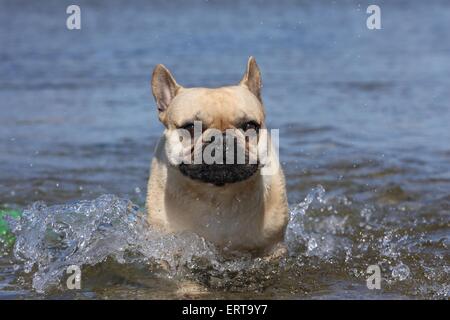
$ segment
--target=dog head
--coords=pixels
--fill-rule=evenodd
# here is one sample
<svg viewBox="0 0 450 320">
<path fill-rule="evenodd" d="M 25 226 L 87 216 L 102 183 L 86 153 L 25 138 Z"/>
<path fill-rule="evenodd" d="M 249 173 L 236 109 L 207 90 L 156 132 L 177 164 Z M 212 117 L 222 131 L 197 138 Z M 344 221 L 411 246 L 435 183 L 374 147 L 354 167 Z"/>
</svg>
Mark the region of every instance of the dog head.
<svg viewBox="0 0 450 320">
<path fill-rule="evenodd" d="M 157 65 L 154 70 L 152 78 L 152 91 L 156 102 L 160 121 L 165 125 L 165 152 L 170 164 L 178 169 L 187 178 L 220 186 L 248 179 L 257 172 L 260 164 L 258 157 L 258 144 L 261 139 L 261 129 L 265 129 L 265 114 L 261 96 L 261 77 L 259 69 L 254 58 L 250 57 L 248 61 L 246 72 L 239 84 L 218 88 L 186 88 L 179 85 L 169 71 L 162 65 Z"/>
</svg>

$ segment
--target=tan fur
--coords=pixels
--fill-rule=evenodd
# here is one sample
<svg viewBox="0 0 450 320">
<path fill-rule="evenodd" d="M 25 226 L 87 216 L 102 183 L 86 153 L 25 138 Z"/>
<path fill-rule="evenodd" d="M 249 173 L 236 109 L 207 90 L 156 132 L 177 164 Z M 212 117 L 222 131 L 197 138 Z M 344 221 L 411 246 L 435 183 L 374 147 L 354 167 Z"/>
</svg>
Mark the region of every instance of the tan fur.
<svg viewBox="0 0 450 320">
<path fill-rule="evenodd" d="M 160 119 L 166 128 L 156 148 L 151 167 L 151 175 L 148 183 L 147 206 L 149 223 L 169 232 L 174 232 L 186 230 L 192 231 L 220 246 L 236 250 L 244 250 L 269 252 L 283 241 L 288 218 L 288 208 L 286 196 L 284 176 L 280 167 L 273 175 L 261 175 L 261 169 L 247 180 L 219 186 L 190 179 L 182 174 L 167 158 L 172 147 L 168 137 L 171 131 L 182 125 L 186 120 L 199 119 L 209 127 L 221 130 L 233 129 L 240 120 L 247 118 L 258 119 L 264 128 L 265 115 L 260 93 L 261 82 L 258 68 L 254 59 L 250 57 L 244 77 L 239 85 L 214 89 L 200 88 L 183 88 L 177 84 L 167 69 L 160 65 L 155 68 L 152 81 L 152 89 L 158 105 Z M 269 154 L 270 160 L 279 163 L 274 151 Z"/>
</svg>

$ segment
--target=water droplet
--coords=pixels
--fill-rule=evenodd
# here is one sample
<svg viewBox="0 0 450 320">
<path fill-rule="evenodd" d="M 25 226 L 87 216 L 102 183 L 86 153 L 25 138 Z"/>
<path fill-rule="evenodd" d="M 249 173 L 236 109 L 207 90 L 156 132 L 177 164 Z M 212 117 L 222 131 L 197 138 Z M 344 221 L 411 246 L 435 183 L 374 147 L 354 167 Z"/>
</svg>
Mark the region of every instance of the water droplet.
<svg viewBox="0 0 450 320">
<path fill-rule="evenodd" d="M 410 274 L 410 270 L 408 266 L 402 263 L 401 263 L 392 268 L 392 277 L 397 279 L 400 281 L 402 281 L 408 278 Z"/>
<path fill-rule="evenodd" d="M 312 239 L 309 239 L 308 244 L 308 251 L 311 251 L 315 249 L 316 247 L 317 249 L 318 244 L 317 246 L 317 242 L 314 238 L 310 238 Z"/>
</svg>

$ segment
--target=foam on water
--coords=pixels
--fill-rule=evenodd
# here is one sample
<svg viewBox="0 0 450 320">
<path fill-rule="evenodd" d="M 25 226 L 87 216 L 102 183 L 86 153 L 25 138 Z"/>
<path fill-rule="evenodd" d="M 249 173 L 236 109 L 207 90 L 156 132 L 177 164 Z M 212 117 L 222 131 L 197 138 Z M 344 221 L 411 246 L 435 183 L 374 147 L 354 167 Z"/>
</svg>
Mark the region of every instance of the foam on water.
<svg viewBox="0 0 450 320">
<path fill-rule="evenodd" d="M 12 230 L 17 239 L 13 250 L 17 270 L 33 274 L 32 287 L 39 292 L 44 292 L 48 287 L 59 283 L 68 266 L 73 265 L 82 266 L 99 264 L 109 257 L 120 263 L 143 263 L 159 265 L 162 261 L 167 268 L 166 276 L 173 277 L 180 274 L 180 266 L 188 266 L 192 269 L 198 261 L 207 261 L 209 273 L 237 272 L 241 270 L 261 267 L 262 259 L 253 259 L 248 255 L 233 256 L 233 259 L 226 258 L 211 243 L 192 233 L 184 233 L 172 235 L 160 233 L 148 224 L 144 213 L 135 205 L 128 200 L 111 195 L 105 195 L 91 201 L 81 201 L 69 204 L 48 207 L 43 202 L 36 202 L 24 211 L 20 221 L 9 220 Z M 325 191 L 321 186 L 309 194 L 305 200 L 293 208 L 287 235 L 290 250 L 295 251 L 295 243 L 305 239 L 302 229 L 302 218 L 314 198 L 321 199 Z"/>
<path fill-rule="evenodd" d="M 32 288 L 41 294 L 51 289 L 63 289 L 61 282 L 69 265 L 76 265 L 82 268 L 101 265 L 111 260 L 116 263 L 138 269 L 144 266 L 145 272 L 160 277 L 172 279 L 193 279 L 212 289 L 243 291 L 262 290 L 285 278 L 307 284 L 300 291 L 308 291 L 307 282 L 316 285 L 318 272 L 327 272 L 332 276 L 345 275 L 363 283 L 367 266 L 371 264 L 378 264 L 382 268 L 387 290 L 395 291 L 400 284 L 409 295 L 431 295 L 435 297 L 449 297 L 449 267 L 445 252 L 439 253 L 440 248 L 448 249 L 448 241 L 432 243 L 425 238 L 416 239 L 409 235 L 405 227 L 385 227 L 387 222 L 384 216 L 379 214 L 381 209 L 365 205 L 360 207 L 348 199 L 327 197 L 323 186 L 318 186 L 309 193 L 304 200 L 291 208 L 291 215 L 286 235 L 289 256 L 279 261 L 270 261 L 245 255 L 227 254 L 193 233 L 163 234 L 148 225 L 145 214 L 138 207 L 128 200 L 111 195 L 105 195 L 91 201 L 80 201 L 64 205 L 48 206 L 41 202 L 34 203 L 24 211 L 21 220 L 9 220 L 16 241 L 11 254 L 16 274 L 31 275 Z M 427 258 L 421 249 L 423 245 L 436 246 L 436 255 Z M 419 280 L 414 276 L 424 273 L 429 281 Z M 299 287 L 286 289 L 296 291 Z"/>
<path fill-rule="evenodd" d="M 17 223 L 12 222 L 12 230 L 17 239 L 13 250 L 14 256 L 23 272 L 28 273 L 33 272 L 33 288 L 39 292 L 43 292 L 48 286 L 59 282 L 61 277 L 69 265 L 76 265 L 80 267 L 87 265 L 95 265 L 104 261 L 109 257 L 120 263 L 150 263 L 154 260 L 163 260 L 171 267 L 175 267 L 177 264 L 192 260 L 193 256 L 203 257 L 214 263 L 215 252 L 213 246 L 194 234 L 166 235 L 160 233 L 147 224 L 144 214 L 128 200 L 111 195 L 104 195 L 92 201 L 80 201 L 72 204 L 60 205 L 48 207 L 43 203 L 37 202 L 23 212 L 22 219 Z"/>
</svg>

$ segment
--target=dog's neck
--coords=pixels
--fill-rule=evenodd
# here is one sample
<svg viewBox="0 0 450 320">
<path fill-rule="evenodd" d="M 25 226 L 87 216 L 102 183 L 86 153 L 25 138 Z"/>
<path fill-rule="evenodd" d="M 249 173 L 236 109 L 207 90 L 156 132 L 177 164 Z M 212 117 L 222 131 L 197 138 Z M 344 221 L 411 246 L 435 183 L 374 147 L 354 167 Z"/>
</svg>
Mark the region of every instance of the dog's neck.
<svg viewBox="0 0 450 320">
<path fill-rule="evenodd" d="M 220 245 L 227 246 L 241 242 L 240 235 L 250 228 L 255 229 L 261 228 L 264 223 L 264 201 L 265 193 L 262 176 L 258 172 L 247 180 L 223 186 L 217 186 L 194 180 L 181 174 L 176 167 L 170 167 L 167 173 L 167 182 L 172 181 L 170 190 L 166 188 L 166 218 L 170 223 L 172 230 L 190 230 Z M 248 239 L 241 246 L 246 245 L 254 240 Z M 189 204 L 189 208 L 181 209 Z"/>
</svg>

